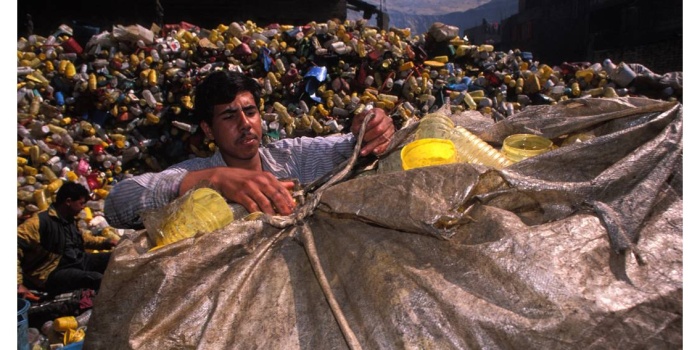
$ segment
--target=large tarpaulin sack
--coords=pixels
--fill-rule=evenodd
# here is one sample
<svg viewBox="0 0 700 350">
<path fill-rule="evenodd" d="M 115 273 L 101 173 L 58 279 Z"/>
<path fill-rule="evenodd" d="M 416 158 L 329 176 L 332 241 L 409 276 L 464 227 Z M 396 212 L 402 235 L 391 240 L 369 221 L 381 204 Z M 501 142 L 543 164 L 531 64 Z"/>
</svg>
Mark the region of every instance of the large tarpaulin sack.
<svg viewBox="0 0 700 350">
<path fill-rule="evenodd" d="M 188 238 L 152 251 L 144 229 L 116 247 L 97 296 L 85 339 L 86 349 L 342 349 L 447 348 L 562 349 L 599 348 L 682 348 L 682 105 L 642 98 L 572 100 L 552 106 L 534 106 L 499 123 L 487 122 L 469 113 L 452 116 L 455 121 L 495 145 L 512 133 L 534 133 L 552 139 L 583 131 L 596 137 L 559 148 L 499 170 L 459 163 L 394 172 L 362 174 L 324 188 L 309 214 L 282 224 L 269 220 L 237 220 L 222 229 Z"/>
</svg>

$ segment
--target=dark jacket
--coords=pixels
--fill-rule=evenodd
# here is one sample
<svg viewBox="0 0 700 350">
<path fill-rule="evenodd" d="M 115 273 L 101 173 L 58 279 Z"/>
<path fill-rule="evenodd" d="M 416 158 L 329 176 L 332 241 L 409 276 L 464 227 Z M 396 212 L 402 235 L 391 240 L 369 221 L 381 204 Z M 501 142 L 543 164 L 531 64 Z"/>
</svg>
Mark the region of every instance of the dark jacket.
<svg viewBox="0 0 700 350">
<path fill-rule="evenodd" d="M 86 253 L 85 249 L 109 249 L 111 246 L 107 237 L 95 236 L 88 231 L 81 232 L 74 219 L 68 220 L 60 217 L 52 205 L 48 210 L 37 213 L 20 225 L 17 230 L 17 274 L 18 272 L 17 283 L 26 285 L 25 280 L 32 286 L 42 289 L 49 274 L 58 267 L 64 268 L 81 264 Z"/>
</svg>

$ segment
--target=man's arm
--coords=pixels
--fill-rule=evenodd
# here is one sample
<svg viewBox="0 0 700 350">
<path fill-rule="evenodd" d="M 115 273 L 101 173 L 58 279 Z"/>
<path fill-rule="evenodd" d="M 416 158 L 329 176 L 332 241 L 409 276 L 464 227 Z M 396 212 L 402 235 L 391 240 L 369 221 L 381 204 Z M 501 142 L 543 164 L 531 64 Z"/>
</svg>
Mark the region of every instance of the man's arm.
<svg viewBox="0 0 700 350">
<path fill-rule="evenodd" d="M 120 228 L 142 228 L 143 223 L 140 215 L 144 210 L 162 207 L 177 197 L 178 193 L 177 187 L 185 173 L 150 173 L 127 179 L 121 181 L 114 186 L 105 200 L 104 214 L 110 226 Z"/>
<path fill-rule="evenodd" d="M 279 181 L 271 172 L 254 171 L 243 169 L 227 167 L 217 167 L 204 169 L 187 173 L 180 184 L 179 195 L 182 195 L 204 180 L 212 187 L 220 192 L 224 197 L 233 202 L 241 204 L 250 212 L 260 211 L 272 215 L 290 215 L 296 205 L 290 192 L 294 185 L 292 181 Z"/>
<path fill-rule="evenodd" d="M 196 186 L 204 182 L 220 192 L 229 200 L 243 205 L 249 212 L 262 211 L 271 215 L 277 213 L 284 215 L 291 214 L 295 204 L 288 190 L 294 187 L 292 182 L 280 182 L 271 173 L 226 167 L 219 153 L 209 158 L 196 158 L 175 165 L 159 173 L 148 173 L 121 181 L 111 190 L 105 201 L 104 215 L 111 227 L 120 228 L 143 228 L 143 222 L 140 215 L 144 210 L 161 208 Z"/>
<path fill-rule="evenodd" d="M 180 184 L 189 171 L 194 171 L 224 165 L 221 156 L 217 154 L 208 158 L 197 158 L 178 163 L 159 173 L 147 173 L 120 181 L 113 187 L 105 200 L 104 214 L 110 226 L 117 228 L 131 228 L 136 229 L 144 227 L 140 215 L 144 210 L 161 208 L 179 196 Z"/>
<path fill-rule="evenodd" d="M 110 249 L 117 245 L 118 240 L 102 236 L 98 236 L 94 235 L 91 231 L 87 230 L 81 230 L 83 240 L 85 249 L 106 250 Z"/>
</svg>

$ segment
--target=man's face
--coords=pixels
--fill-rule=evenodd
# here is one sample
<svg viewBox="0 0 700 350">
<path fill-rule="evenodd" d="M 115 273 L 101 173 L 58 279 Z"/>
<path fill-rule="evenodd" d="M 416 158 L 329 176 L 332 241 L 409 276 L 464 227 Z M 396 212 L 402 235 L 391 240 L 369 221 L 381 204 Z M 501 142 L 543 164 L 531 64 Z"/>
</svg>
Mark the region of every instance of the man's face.
<svg viewBox="0 0 700 350">
<path fill-rule="evenodd" d="M 242 92 L 237 95 L 233 101 L 227 104 L 223 104 L 215 105 L 213 109 L 213 116 L 211 125 L 202 122 L 201 126 L 207 136 L 215 141 L 224 159 L 228 165 L 233 165 L 242 161 L 248 161 L 257 156 L 262 134 L 261 118 L 253 96 L 250 92 Z"/>
<path fill-rule="evenodd" d="M 79 198 L 74 200 L 70 198 L 69 197 L 66 201 L 69 209 L 70 211 L 71 216 L 76 216 L 85 208 L 86 200 L 85 198 Z"/>
</svg>

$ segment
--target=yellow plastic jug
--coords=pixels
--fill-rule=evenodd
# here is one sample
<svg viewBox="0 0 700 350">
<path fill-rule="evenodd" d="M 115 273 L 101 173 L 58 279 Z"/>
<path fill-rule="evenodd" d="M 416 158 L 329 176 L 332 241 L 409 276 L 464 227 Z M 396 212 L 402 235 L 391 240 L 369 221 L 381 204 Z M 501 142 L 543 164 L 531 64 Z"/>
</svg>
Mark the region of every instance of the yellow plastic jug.
<svg viewBox="0 0 700 350">
<path fill-rule="evenodd" d="M 172 203 L 164 209 L 167 213 L 160 228 L 153 230 L 149 230 L 152 239 L 157 247 L 173 243 L 186 238 L 192 237 L 198 233 L 204 233 L 211 232 L 224 227 L 233 221 L 233 213 L 226 201 L 218 192 L 210 188 L 203 187 L 189 193 L 179 200 Z M 155 234 L 151 234 L 151 231 L 155 231 Z"/>
<path fill-rule="evenodd" d="M 426 139 L 420 139 L 412 142 L 403 147 L 401 154 L 402 166 L 404 170 L 428 166 L 455 163 L 455 147 L 451 140 L 428 138 Z"/>
</svg>

